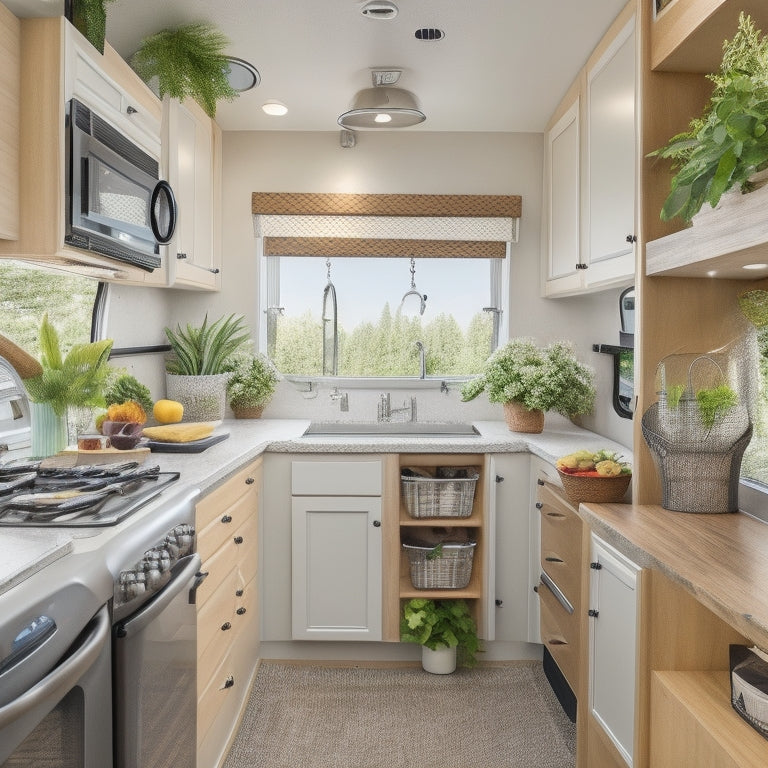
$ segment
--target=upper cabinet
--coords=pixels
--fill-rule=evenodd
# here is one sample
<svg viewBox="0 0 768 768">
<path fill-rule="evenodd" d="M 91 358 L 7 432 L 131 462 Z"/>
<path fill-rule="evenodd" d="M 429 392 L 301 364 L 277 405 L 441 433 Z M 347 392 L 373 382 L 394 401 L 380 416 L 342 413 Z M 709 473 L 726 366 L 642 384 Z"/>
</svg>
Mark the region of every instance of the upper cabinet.
<svg viewBox="0 0 768 768">
<path fill-rule="evenodd" d="M 164 145 L 168 179 L 175 192 L 179 212 L 176 233 L 169 247 L 170 282 L 175 287 L 217 290 L 220 286 L 221 252 L 221 130 L 196 102 L 165 98 L 164 106 Z"/>
<path fill-rule="evenodd" d="M 20 109 L 20 21 L 0 3 L 0 156 L 3 160 L 0 164 L 0 239 L 14 239 L 18 237 L 19 223 L 19 143 Z"/>
<path fill-rule="evenodd" d="M 21 88 L 19 157 L 20 171 L 18 194 L 20 210 L 18 236 L 12 240 L 0 240 L 0 256 L 20 258 L 109 280 L 119 280 L 145 285 L 164 285 L 168 279 L 164 268 L 149 272 L 110 258 L 65 245 L 67 160 L 65 124 L 67 101 L 76 98 L 150 155 L 159 158 L 162 104 L 114 50 L 107 45 L 102 56 L 62 17 L 21 19 Z"/>
<path fill-rule="evenodd" d="M 544 239 L 543 295 L 550 297 L 571 295 L 630 284 L 634 281 L 636 175 L 635 94 L 636 42 L 634 2 L 630 2 L 615 21 L 588 61 L 551 121 L 547 133 L 544 193 L 544 216 L 547 223 Z"/>
</svg>

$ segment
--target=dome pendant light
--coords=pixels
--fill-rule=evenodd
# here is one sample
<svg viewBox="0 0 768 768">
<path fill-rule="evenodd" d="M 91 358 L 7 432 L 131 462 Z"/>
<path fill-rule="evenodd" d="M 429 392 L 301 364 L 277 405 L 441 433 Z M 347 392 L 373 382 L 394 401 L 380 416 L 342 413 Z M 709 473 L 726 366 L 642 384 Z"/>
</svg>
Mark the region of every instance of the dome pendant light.
<svg viewBox="0 0 768 768">
<path fill-rule="evenodd" d="M 393 129 L 413 126 L 423 122 L 427 117 L 419 110 L 414 94 L 401 88 L 385 86 L 375 86 L 359 91 L 356 95 L 351 109 L 340 116 L 337 121 L 339 125 L 348 130 L 370 130 Z"/>
</svg>

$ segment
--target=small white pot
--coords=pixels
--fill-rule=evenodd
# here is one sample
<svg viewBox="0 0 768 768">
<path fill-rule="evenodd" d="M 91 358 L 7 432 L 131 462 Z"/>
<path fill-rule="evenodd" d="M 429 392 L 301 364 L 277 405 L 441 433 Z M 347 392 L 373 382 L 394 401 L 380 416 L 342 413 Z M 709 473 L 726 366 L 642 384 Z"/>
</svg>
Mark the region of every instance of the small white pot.
<svg viewBox="0 0 768 768">
<path fill-rule="evenodd" d="M 422 646 L 422 666 L 425 671 L 435 674 L 449 674 L 454 672 L 457 664 L 456 659 L 456 647 L 450 648 L 443 648 L 435 650 Z"/>
</svg>

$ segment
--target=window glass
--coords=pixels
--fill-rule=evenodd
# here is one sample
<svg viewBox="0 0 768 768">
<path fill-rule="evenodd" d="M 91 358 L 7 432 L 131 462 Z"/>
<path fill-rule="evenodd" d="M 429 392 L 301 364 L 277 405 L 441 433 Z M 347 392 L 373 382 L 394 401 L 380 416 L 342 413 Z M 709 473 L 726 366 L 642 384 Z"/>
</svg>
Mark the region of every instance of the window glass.
<svg viewBox="0 0 768 768">
<path fill-rule="evenodd" d="M 35 357 L 39 358 L 39 328 L 45 312 L 59 334 L 63 350 L 77 343 L 90 342 L 93 308 L 99 284 L 95 279 L 50 271 L 20 262 L 0 260 L 0 332 Z"/>
<path fill-rule="evenodd" d="M 753 434 L 742 461 L 741 473 L 742 477 L 764 485 L 768 492 L 768 327 L 757 330 L 758 350 L 759 348 L 758 366 L 759 370 L 757 404 L 754 415 Z"/>
<path fill-rule="evenodd" d="M 337 375 L 355 377 L 420 376 L 420 341 L 425 349 L 425 370 L 427 376 L 461 376 L 479 372 L 498 336 L 498 314 L 488 308 L 500 308 L 498 300 L 501 271 L 498 259 L 416 259 L 412 278 L 417 292 L 426 296 L 424 313 L 420 315 L 420 301 L 416 295 L 405 296 L 412 288 L 411 261 L 399 258 L 333 258 L 330 265 L 330 279 L 336 293 L 338 345 Z M 331 318 L 323 315 L 323 297 L 330 280 L 325 258 L 267 257 L 267 339 L 268 353 L 282 373 L 298 375 L 323 375 L 323 335 Z"/>
</svg>

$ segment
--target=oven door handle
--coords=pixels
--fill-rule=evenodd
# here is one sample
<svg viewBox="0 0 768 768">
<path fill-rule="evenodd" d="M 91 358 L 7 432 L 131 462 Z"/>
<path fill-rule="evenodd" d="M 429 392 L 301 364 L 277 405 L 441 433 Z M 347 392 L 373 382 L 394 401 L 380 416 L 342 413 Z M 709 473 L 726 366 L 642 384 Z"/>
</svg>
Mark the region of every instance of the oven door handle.
<svg viewBox="0 0 768 768">
<path fill-rule="evenodd" d="M 44 678 L 13 701 L 0 709 L 0 730 L 18 720 L 36 707 L 49 700 L 55 703 L 62 699 L 67 692 L 71 690 L 96 661 L 110 635 L 110 619 L 107 607 L 103 606 L 87 626 L 88 633 L 74 653 L 57 666 Z"/>
<path fill-rule="evenodd" d="M 135 613 L 116 625 L 115 632 L 118 639 L 123 639 L 141 631 L 152 621 L 165 610 L 172 601 L 182 592 L 191 588 L 196 578 L 201 565 L 201 560 L 199 555 L 195 553 L 179 561 L 183 566 L 156 596 Z"/>
</svg>

